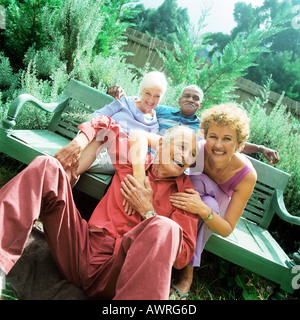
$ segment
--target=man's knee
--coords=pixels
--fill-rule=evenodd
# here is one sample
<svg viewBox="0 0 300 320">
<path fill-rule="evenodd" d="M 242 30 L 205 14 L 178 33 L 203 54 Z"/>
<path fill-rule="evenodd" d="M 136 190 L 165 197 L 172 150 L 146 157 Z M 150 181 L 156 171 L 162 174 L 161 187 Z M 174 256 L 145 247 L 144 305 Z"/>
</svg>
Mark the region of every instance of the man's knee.
<svg viewBox="0 0 300 320">
<path fill-rule="evenodd" d="M 175 248 L 180 247 L 182 240 L 182 229 L 177 223 L 167 217 L 156 215 L 151 222 L 150 231 L 148 236 L 151 237 L 151 241 L 155 242 L 162 245 L 163 246 L 171 246 Z"/>
<path fill-rule="evenodd" d="M 59 161 L 55 158 L 51 156 L 46 156 L 42 155 L 40 156 L 36 156 L 38 157 L 34 158 L 30 164 L 32 166 L 37 166 L 54 167 L 61 167 L 61 165 Z"/>
<path fill-rule="evenodd" d="M 163 246 L 169 244 L 177 246 L 181 243 L 182 237 L 182 230 L 180 226 L 175 222 L 168 218 L 162 216 L 156 215 L 157 216 L 148 219 L 144 221 L 137 226 L 129 232 L 124 236 L 126 247 L 134 240 L 138 240 L 145 241 L 144 238 L 149 242 L 153 244 L 161 245 Z"/>
<path fill-rule="evenodd" d="M 177 233 L 181 230 L 181 227 L 175 222 L 169 218 L 163 216 L 157 215 L 153 218 L 153 224 L 158 231 L 164 233 L 174 232 Z"/>
</svg>

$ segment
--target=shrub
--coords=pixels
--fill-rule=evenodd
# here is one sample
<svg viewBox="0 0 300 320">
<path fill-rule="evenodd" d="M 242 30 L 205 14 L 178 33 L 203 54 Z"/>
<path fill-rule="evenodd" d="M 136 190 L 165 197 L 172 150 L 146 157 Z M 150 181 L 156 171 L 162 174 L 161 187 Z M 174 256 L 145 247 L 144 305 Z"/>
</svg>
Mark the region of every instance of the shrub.
<svg viewBox="0 0 300 320">
<path fill-rule="evenodd" d="M 259 145 L 262 144 L 277 150 L 280 156 L 280 161 L 274 166 L 292 175 L 285 193 L 285 203 L 290 213 L 299 216 L 300 190 L 299 191 L 300 179 L 300 174 L 299 170 L 300 164 L 299 152 L 300 148 L 299 131 L 296 127 L 299 123 L 287 109 L 282 103 L 283 94 L 268 116 L 265 106 L 267 103 L 272 80 L 270 78 L 268 82 L 264 87 L 264 89 L 261 93 L 261 98 L 257 97 L 254 101 L 248 101 L 245 105 L 251 120 L 250 127 L 251 128 L 249 141 Z M 260 160 L 267 162 L 262 156 Z"/>
</svg>

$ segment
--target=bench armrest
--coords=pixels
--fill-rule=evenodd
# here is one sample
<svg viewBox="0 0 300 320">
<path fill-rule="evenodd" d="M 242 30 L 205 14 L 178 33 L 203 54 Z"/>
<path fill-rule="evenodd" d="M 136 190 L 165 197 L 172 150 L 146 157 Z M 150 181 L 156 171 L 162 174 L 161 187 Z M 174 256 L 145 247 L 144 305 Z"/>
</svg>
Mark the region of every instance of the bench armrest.
<svg viewBox="0 0 300 320">
<path fill-rule="evenodd" d="M 69 97 L 65 95 L 64 95 L 58 100 L 54 102 L 48 103 L 44 103 L 39 100 L 33 96 L 29 94 L 21 94 L 12 102 L 8 111 L 7 117 L 3 120 L 3 125 L 4 129 L 8 130 L 12 129 L 15 125 L 16 124 L 15 120 L 20 110 L 23 106 L 25 103 L 30 102 L 34 105 L 40 109 L 50 113 L 54 112 L 58 112 L 64 109 L 66 106 L 68 102 Z"/>
<path fill-rule="evenodd" d="M 300 225 L 300 217 L 295 216 L 290 214 L 286 209 L 283 198 L 283 191 L 281 190 L 276 190 L 272 200 L 272 204 L 275 211 L 278 216 L 283 220 L 295 225 Z"/>
</svg>

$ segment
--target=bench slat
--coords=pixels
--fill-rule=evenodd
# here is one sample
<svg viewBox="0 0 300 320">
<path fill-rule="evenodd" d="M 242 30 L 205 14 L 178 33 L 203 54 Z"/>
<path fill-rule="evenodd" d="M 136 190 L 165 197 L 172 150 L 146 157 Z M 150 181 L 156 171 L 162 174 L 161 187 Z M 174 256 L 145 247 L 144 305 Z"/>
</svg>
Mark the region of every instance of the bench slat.
<svg viewBox="0 0 300 320">
<path fill-rule="evenodd" d="M 65 94 L 76 100 L 77 100 L 91 107 L 95 110 L 100 108 L 107 104 L 108 104 L 113 101 L 112 97 L 86 85 L 74 80 L 71 80 L 68 85 L 65 91 Z"/>
</svg>

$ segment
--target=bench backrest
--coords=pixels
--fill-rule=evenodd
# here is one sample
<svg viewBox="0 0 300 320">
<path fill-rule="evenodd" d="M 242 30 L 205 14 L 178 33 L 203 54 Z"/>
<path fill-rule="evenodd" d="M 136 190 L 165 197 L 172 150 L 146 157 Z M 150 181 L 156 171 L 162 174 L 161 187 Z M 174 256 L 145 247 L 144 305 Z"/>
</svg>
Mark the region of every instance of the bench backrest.
<svg viewBox="0 0 300 320">
<path fill-rule="evenodd" d="M 80 82 L 75 80 L 71 80 L 68 84 L 63 94 L 69 97 L 69 102 L 67 107 L 61 112 L 55 113 L 49 125 L 48 129 L 52 131 L 60 134 L 68 138 L 73 139 L 78 132 L 78 125 L 83 122 L 88 120 L 88 116 L 94 111 L 101 108 L 106 105 L 112 102 L 114 99 L 110 96 L 88 86 Z"/>
<path fill-rule="evenodd" d="M 257 172 L 257 181 L 253 192 L 247 204 L 242 216 L 254 222 L 263 228 L 267 229 L 270 224 L 275 212 L 271 205 L 271 202 L 274 195 L 276 189 L 283 191 L 286 187 L 289 181 L 290 175 L 276 168 L 255 159 L 250 157 L 248 158 L 252 163 Z"/>
</svg>

